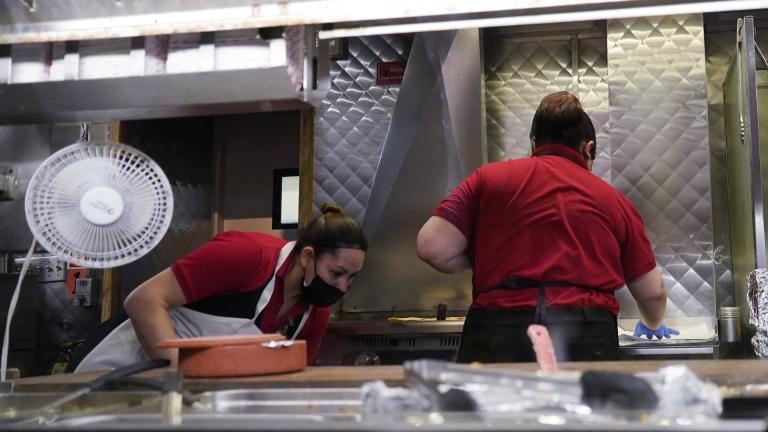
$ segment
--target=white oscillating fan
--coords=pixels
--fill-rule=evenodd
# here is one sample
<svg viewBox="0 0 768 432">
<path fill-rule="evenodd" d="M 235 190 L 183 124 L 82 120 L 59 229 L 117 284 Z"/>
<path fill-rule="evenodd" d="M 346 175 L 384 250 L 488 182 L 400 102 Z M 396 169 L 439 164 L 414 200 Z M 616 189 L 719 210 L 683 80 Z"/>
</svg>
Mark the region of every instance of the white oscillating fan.
<svg viewBox="0 0 768 432">
<path fill-rule="evenodd" d="M 64 148 L 46 159 L 31 178 L 26 194 L 25 209 L 28 224 L 35 238 L 45 249 L 67 261 L 84 267 L 101 268 L 120 266 L 138 259 L 157 245 L 169 228 L 173 207 L 173 198 L 169 182 L 159 166 L 145 154 L 131 147 L 115 143 L 78 143 Z"/>
<path fill-rule="evenodd" d="M 161 241 L 171 222 L 173 209 L 173 196 L 169 181 L 157 164 L 145 154 L 129 146 L 112 142 L 90 143 L 72 144 L 55 153 L 45 160 L 32 177 L 26 192 L 25 207 L 26 219 L 35 239 L 49 252 L 68 262 L 91 268 L 106 268 L 127 264 L 145 255 Z M 13 295 L 5 329 L 0 380 L 5 381 L 10 322 L 18 297 L 18 292 L 35 245 L 34 239 L 20 274 L 19 282 Z"/>
</svg>

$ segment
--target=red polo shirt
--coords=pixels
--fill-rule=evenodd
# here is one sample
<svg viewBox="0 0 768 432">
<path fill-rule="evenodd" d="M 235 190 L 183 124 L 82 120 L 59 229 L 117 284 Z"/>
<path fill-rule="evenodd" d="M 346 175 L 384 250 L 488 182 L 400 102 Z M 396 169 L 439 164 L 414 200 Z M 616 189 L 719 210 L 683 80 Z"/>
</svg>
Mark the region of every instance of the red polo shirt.
<svg viewBox="0 0 768 432">
<path fill-rule="evenodd" d="M 220 234 L 198 249 L 174 263 L 171 268 L 188 302 L 207 306 L 198 310 L 222 316 L 234 316 L 238 318 L 251 318 L 255 312 L 255 306 L 262 291 L 274 273 L 280 251 L 287 242 L 280 238 L 261 233 L 230 231 Z M 284 279 L 293 258 L 293 251 L 277 272 L 273 294 L 262 314 L 259 327 L 263 333 L 276 333 L 291 323 L 298 323 L 308 306 L 300 301 L 281 317 L 276 317 L 283 302 L 284 288 Z M 306 340 L 308 359 L 310 363 L 314 360 L 327 327 L 330 312 L 330 308 L 314 307 L 297 338 Z"/>
<path fill-rule="evenodd" d="M 511 278 L 550 281 L 563 281 L 597 288 L 600 292 L 572 287 L 547 288 L 547 306 L 552 307 L 604 307 L 618 315 L 619 303 L 612 293 L 631 281 L 655 268 L 656 262 L 643 227 L 643 221 L 628 199 L 617 190 L 589 172 L 579 153 L 563 145 L 546 145 L 537 149 L 531 157 L 488 164 L 477 170 L 458 186 L 439 205 L 432 214 L 447 220 L 459 229 L 467 239 L 473 274 L 473 308 L 497 309 L 508 308 L 535 308 L 538 288 L 510 290 L 502 287 L 504 281 Z"/>
</svg>

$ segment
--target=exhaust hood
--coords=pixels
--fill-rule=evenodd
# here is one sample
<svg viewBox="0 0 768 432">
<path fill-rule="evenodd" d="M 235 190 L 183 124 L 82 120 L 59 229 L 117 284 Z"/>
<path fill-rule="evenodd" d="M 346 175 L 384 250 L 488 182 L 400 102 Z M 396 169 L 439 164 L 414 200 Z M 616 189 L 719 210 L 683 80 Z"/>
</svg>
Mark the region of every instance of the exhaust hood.
<svg viewBox="0 0 768 432">
<path fill-rule="evenodd" d="M 0 97 L 4 102 L 0 107 L 0 124 L 47 123 L 122 120 L 146 118 L 182 117 L 296 109 L 304 105 L 292 84 L 285 67 L 146 76 L 0 85 Z"/>
<path fill-rule="evenodd" d="M 228 114 L 297 109 L 302 109 L 317 91 L 302 91 L 312 86 L 314 71 L 309 67 L 314 51 L 314 33 L 301 27 L 285 27 L 279 35 L 255 29 L 128 38 L 23 44 L 0 47 L 0 84 L 0 97 L 4 102 L 0 107 L 0 124 L 99 121 Z M 319 70 L 327 69 L 328 43 L 323 42 L 317 52 L 322 59 Z M 323 84 L 322 73 L 317 82 Z"/>
</svg>

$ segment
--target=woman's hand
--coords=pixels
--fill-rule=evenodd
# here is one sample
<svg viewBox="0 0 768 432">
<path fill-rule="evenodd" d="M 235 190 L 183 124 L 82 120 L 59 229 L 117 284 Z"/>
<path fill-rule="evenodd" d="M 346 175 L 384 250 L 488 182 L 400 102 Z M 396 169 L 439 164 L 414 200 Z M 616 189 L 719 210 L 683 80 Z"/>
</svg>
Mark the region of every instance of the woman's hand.
<svg viewBox="0 0 768 432">
<path fill-rule="evenodd" d="M 645 336 L 646 338 L 651 340 L 655 337 L 660 340 L 664 338 L 671 338 L 671 336 L 680 334 L 678 330 L 668 327 L 662 323 L 657 329 L 652 329 L 645 325 L 642 320 L 638 320 L 634 332 L 633 336 L 637 337 L 641 337 Z"/>
</svg>

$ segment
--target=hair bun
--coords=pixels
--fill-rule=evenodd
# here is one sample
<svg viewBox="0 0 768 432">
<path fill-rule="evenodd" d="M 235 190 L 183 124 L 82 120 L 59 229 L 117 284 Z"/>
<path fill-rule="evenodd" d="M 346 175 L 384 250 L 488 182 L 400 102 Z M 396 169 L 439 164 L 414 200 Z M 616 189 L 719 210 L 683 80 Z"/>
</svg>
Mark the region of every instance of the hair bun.
<svg viewBox="0 0 768 432">
<path fill-rule="evenodd" d="M 321 213 L 324 215 L 329 214 L 343 214 L 343 210 L 341 206 L 335 203 L 324 203 L 321 209 Z"/>
</svg>

